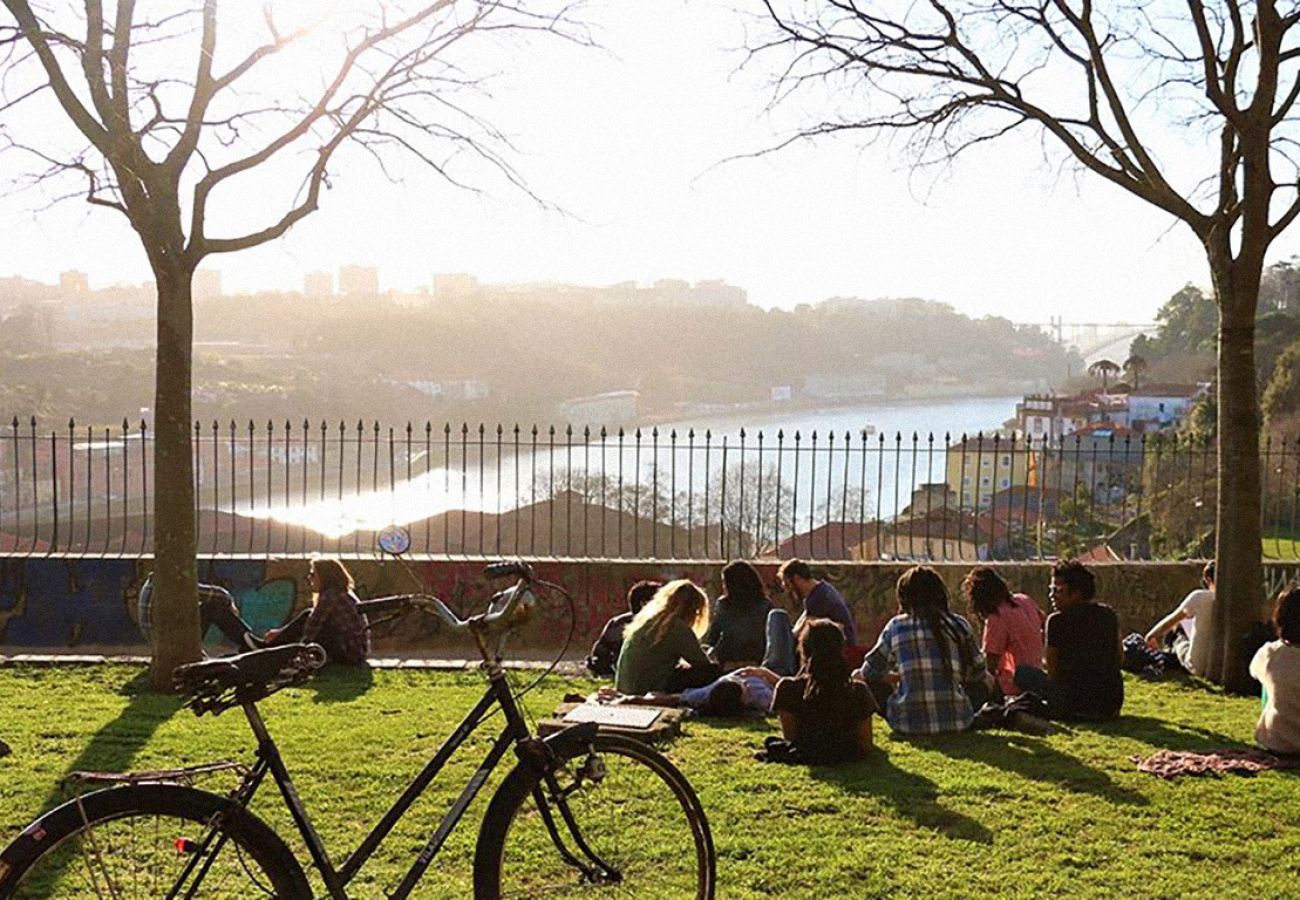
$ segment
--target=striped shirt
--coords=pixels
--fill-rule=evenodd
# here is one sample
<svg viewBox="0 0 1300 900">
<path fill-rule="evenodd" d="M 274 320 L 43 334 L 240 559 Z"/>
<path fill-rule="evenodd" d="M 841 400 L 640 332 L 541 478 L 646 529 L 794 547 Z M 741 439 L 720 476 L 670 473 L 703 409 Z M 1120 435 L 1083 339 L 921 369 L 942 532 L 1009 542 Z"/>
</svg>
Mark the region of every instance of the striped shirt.
<svg viewBox="0 0 1300 900">
<path fill-rule="evenodd" d="M 898 686 L 887 702 L 884 717 L 894 731 L 911 734 L 928 734 L 966 730 L 973 720 L 973 708 L 962 684 L 982 677 L 986 666 L 984 655 L 977 645 L 970 625 L 963 617 L 944 612 L 946 647 L 951 664 L 952 680 L 946 679 L 939 643 L 924 620 L 907 614 L 896 615 L 885 626 L 876 645 L 866 654 L 861 671 L 867 679 L 879 679 L 896 672 L 900 678 Z"/>
</svg>

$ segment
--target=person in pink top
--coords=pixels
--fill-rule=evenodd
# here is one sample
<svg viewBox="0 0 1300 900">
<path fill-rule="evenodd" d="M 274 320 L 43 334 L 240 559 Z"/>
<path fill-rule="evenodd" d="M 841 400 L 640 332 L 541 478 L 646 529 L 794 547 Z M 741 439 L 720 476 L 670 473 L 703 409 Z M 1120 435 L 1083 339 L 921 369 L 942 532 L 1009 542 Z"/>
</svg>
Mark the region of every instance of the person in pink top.
<svg viewBox="0 0 1300 900">
<path fill-rule="evenodd" d="M 971 608 L 984 626 L 982 648 L 988 667 L 1005 697 L 1021 694 L 1022 689 L 1014 683 L 1014 675 L 1018 665 L 1041 666 L 1043 657 L 1045 614 L 1029 596 L 1021 593 L 1012 593 L 1004 580 L 990 567 L 980 566 L 971 570 L 964 578 L 962 588 Z"/>
</svg>

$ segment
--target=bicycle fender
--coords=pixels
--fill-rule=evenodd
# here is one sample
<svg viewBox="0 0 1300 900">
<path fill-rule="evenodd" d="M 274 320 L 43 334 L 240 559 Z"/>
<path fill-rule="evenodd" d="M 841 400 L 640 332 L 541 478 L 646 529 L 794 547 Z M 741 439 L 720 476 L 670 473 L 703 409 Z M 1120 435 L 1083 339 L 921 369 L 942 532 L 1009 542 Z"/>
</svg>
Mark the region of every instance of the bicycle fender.
<svg viewBox="0 0 1300 900">
<path fill-rule="evenodd" d="M 531 739 L 516 746 L 516 754 L 521 763 L 531 767 L 540 772 L 554 769 L 558 762 L 578 755 L 596 738 L 599 728 L 598 724 L 593 721 L 575 724 L 542 739 Z"/>
</svg>

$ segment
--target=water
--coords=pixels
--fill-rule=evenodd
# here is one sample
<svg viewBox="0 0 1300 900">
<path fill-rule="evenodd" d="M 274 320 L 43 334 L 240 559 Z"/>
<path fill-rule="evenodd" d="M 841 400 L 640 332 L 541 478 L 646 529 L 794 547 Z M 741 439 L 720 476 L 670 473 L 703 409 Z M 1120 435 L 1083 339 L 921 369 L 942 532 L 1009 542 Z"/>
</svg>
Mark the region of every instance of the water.
<svg viewBox="0 0 1300 900">
<path fill-rule="evenodd" d="M 745 483 L 752 496 L 759 478 L 770 495 L 774 484 L 793 494 L 795 508 L 802 511 L 799 525 L 792 521 L 783 530 L 800 530 L 805 515 L 811 525 L 829 518 L 890 517 L 908 502 L 914 485 L 943 480 L 946 438 L 995 430 L 1013 414 L 1017 396 L 892 403 L 694 419 L 658 425 L 657 445 L 651 428 L 642 428 L 640 449 L 629 433 L 620 449 L 616 439 L 565 448 L 531 450 L 494 459 L 471 448 L 467 463 L 454 447 L 450 465 L 424 467 L 423 458 L 411 467 L 420 474 L 392 488 L 295 505 L 254 506 L 252 500 L 234 505 L 240 514 L 305 526 L 334 539 L 359 530 L 377 530 L 391 523 L 409 523 L 455 509 L 501 513 L 545 498 L 545 483 L 579 490 L 583 472 L 609 485 L 655 484 L 661 496 L 687 496 L 697 509 L 703 502 L 705 521 L 718 514 L 720 473 L 724 462 L 733 484 Z M 732 486 L 731 508 L 745 495 Z M 669 436 L 676 431 L 676 450 Z M 915 434 L 918 452 L 911 453 Z"/>
</svg>

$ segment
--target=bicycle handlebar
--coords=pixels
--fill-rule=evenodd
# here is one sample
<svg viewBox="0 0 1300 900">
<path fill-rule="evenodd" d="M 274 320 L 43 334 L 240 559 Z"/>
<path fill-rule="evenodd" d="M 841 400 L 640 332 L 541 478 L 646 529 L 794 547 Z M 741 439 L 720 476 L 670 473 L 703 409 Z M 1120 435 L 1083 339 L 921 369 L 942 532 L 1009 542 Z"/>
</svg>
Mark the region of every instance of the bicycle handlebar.
<svg viewBox="0 0 1300 900">
<path fill-rule="evenodd" d="M 517 580 L 514 586 L 496 594 L 487 611 L 462 620 L 439 597 L 422 593 L 395 595 L 364 602 L 378 604 L 405 601 L 412 607 L 432 614 L 454 632 L 460 633 L 477 629 L 488 633 L 509 627 L 530 613 L 536 599 L 528 588 L 533 579 L 532 567 L 523 561 L 492 563 L 484 568 L 485 577 L 492 578 L 515 576 Z M 494 609 L 503 597 L 507 600 L 502 608 Z"/>
</svg>

